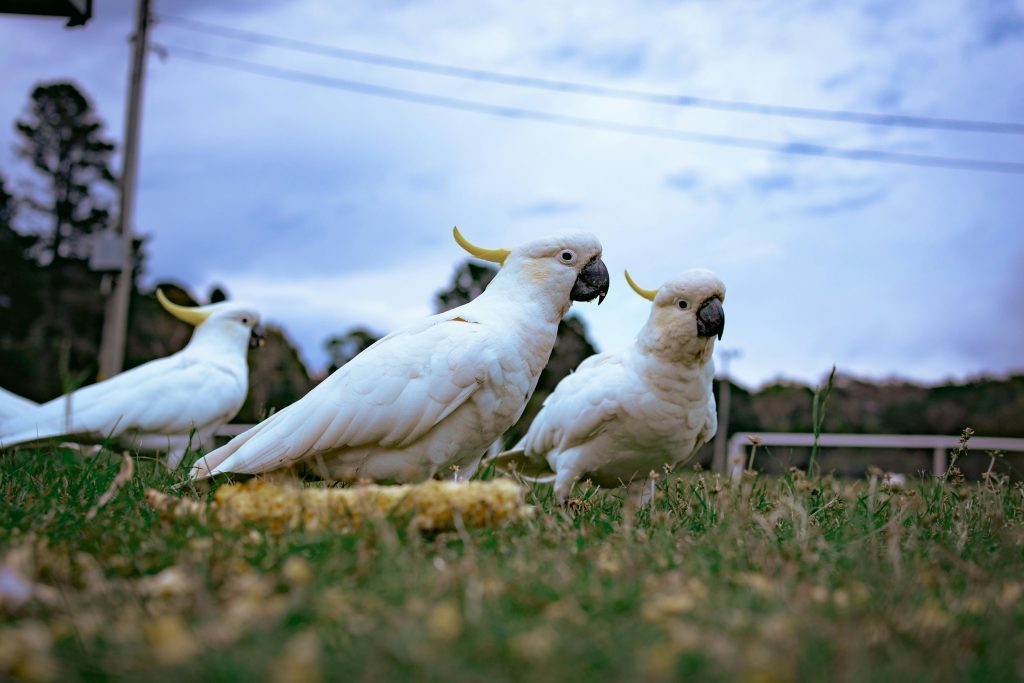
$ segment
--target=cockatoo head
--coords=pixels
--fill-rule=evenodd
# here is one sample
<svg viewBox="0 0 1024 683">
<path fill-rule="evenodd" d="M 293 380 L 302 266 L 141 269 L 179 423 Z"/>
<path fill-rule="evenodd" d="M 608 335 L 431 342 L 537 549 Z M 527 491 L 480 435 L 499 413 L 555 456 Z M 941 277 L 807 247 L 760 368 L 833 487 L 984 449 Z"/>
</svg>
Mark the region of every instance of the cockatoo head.
<svg viewBox="0 0 1024 683">
<path fill-rule="evenodd" d="M 596 298 L 600 304 L 607 294 L 610 280 L 608 270 L 601 259 L 602 247 L 595 235 L 584 232 L 567 232 L 525 243 L 511 249 L 484 249 L 470 244 L 455 227 L 454 235 L 457 242 L 472 255 L 501 265 L 501 270 L 494 282 L 500 286 L 515 286 L 529 290 L 529 295 L 549 297 L 562 307 L 561 314 L 567 310 L 572 301 L 591 301 Z"/>
<path fill-rule="evenodd" d="M 260 325 L 260 314 L 251 306 L 240 302 L 226 301 L 204 306 L 190 307 L 173 304 L 161 290 L 157 289 L 156 296 L 162 307 L 175 317 L 195 327 L 194 339 L 200 335 L 206 336 L 215 336 L 234 343 L 243 348 L 255 348 L 263 345 L 265 340 Z"/>
<path fill-rule="evenodd" d="M 651 314 L 639 337 L 653 352 L 675 360 L 697 360 L 702 361 L 711 356 L 715 339 L 722 337 L 725 321 L 724 303 L 725 287 L 721 280 L 711 271 L 704 269 L 690 269 L 655 290 L 643 289 L 634 282 L 627 271 L 625 275 L 628 283 L 636 293 L 652 302 Z"/>
</svg>

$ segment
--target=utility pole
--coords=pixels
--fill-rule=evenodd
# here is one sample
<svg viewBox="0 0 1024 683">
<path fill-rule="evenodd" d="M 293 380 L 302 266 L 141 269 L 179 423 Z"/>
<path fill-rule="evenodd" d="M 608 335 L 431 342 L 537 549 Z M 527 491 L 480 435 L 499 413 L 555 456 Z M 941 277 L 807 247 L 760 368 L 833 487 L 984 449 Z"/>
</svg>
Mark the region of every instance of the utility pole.
<svg viewBox="0 0 1024 683">
<path fill-rule="evenodd" d="M 713 446 L 713 456 L 712 467 L 713 471 L 722 473 L 726 472 L 726 449 L 729 436 L 730 405 L 731 391 L 731 376 L 729 370 L 731 361 L 741 355 L 741 351 L 737 349 L 720 349 L 718 355 L 721 361 L 722 368 L 719 377 L 719 394 L 717 403 L 718 411 L 718 426 Z"/>
<path fill-rule="evenodd" d="M 98 377 L 102 380 L 120 372 L 123 367 L 130 297 L 133 283 L 133 223 L 138 161 L 139 127 L 142 101 L 145 65 L 148 49 L 150 21 L 149 0 L 137 0 L 134 33 L 132 39 L 132 55 L 126 108 L 118 219 L 122 253 L 121 270 L 107 301 L 102 336 Z"/>
</svg>

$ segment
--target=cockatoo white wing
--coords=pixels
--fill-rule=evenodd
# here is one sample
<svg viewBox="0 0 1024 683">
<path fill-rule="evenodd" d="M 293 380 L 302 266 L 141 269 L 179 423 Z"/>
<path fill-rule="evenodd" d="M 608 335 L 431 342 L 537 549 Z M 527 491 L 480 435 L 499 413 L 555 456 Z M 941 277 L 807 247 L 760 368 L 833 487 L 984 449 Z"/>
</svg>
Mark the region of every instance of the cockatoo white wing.
<svg viewBox="0 0 1024 683">
<path fill-rule="evenodd" d="M 35 402 L 31 401 L 6 390 L 0 388 L 0 424 L 3 424 L 3 422 L 38 406 Z"/>
<path fill-rule="evenodd" d="M 316 455 L 350 447 L 371 446 L 402 448 L 412 444 L 470 399 L 485 384 L 500 385 L 499 341 L 482 325 L 456 318 L 451 311 L 444 317 L 436 316 L 415 327 L 389 335 L 339 369 L 306 396 L 198 461 L 191 475 L 199 478 L 223 472 L 255 474 L 291 465 Z"/>
<path fill-rule="evenodd" d="M 44 438 L 74 434 L 87 434 L 96 439 L 135 431 L 151 434 L 182 435 L 197 427 L 230 419 L 241 405 L 245 392 L 245 384 L 219 365 L 183 354 L 176 354 L 171 357 L 155 360 L 99 383 L 74 391 L 70 397 L 62 396 L 4 422 L 0 434 L 0 443 L 11 445 Z M 67 414 L 70 399 L 70 422 Z"/>
<path fill-rule="evenodd" d="M 629 398 L 627 387 L 628 372 L 621 356 L 609 352 L 589 357 L 576 370 L 562 380 L 547 398 L 519 447 L 530 457 L 541 457 L 553 450 L 564 450 L 588 441 L 602 431 L 608 424 L 619 416 L 621 401 Z"/>
</svg>

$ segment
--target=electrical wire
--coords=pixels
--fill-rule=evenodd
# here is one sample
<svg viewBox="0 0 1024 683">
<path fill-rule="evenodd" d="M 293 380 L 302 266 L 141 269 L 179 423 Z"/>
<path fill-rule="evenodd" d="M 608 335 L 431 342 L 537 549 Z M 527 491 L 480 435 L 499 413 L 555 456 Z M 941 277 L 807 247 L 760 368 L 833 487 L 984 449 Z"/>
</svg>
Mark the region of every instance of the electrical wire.
<svg viewBox="0 0 1024 683">
<path fill-rule="evenodd" d="M 998 134 L 1024 134 L 1024 123 L 989 121 L 836 110 L 710 98 L 690 95 L 676 95 L 519 75 L 404 58 L 378 53 L 349 49 L 209 23 L 172 15 L 160 14 L 159 21 L 188 31 L 378 66 L 518 87 L 636 101 L 665 105 L 772 116 L 895 127 L 904 127 Z"/>
<path fill-rule="evenodd" d="M 654 138 L 789 154 L 912 166 L 1024 175 L 1024 162 L 971 159 L 866 149 L 840 148 L 800 142 L 789 143 L 737 136 L 712 134 L 652 126 L 631 124 L 474 101 L 390 87 L 257 63 L 230 57 L 221 56 L 182 46 L 159 45 L 168 54 L 192 61 L 214 65 L 256 75 L 376 97 L 518 120 L 525 120 L 585 129 L 606 131 Z"/>
</svg>

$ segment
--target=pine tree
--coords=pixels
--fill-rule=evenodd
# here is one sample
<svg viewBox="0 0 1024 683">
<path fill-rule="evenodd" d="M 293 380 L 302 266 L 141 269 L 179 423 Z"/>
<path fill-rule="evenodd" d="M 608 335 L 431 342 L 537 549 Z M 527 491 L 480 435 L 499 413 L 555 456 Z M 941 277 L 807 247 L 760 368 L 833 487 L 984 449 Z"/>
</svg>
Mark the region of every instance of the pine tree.
<svg viewBox="0 0 1024 683">
<path fill-rule="evenodd" d="M 66 377 L 86 377 L 94 371 L 103 313 L 100 274 L 90 271 L 85 258 L 89 253 L 88 235 L 110 226 L 110 204 L 116 184 L 110 164 L 115 145 L 103 136 L 103 125 L 86 95 L 70 82 L 42 83 L 34 87 L 22 117 L 14 123 L 20 138 L 15 152 L 30 163 L 40 181 L 22 203 L 34 213 L 37 223 L 25 226 L 40 235 L 32 254 L 43 267 L 35 270 L 40 276 L 34 288 L 38 295 L 37 315 L 10 350 L 21 352 L 17 379 L 29 399 L 49 399 L 67 389 Z"/>
<path fill-rule="evenodd" d="M 112 189 L 116 182 L 110 164 L 115 145 L 102 136 L 103 123 L 96 115 L 88 98 L 73 83 L 58 82 L 38 85 L 33 89 L 24 118 L 16 122 L 16 129 L 23 139 L 16 150 L 21 157 L 29 161 L 43 177 L 45 186 L 38 196 L 28 198 L 27 204 L 53 223 L 44 245 L 44 257 L 55 262 L 63 258 L 84 256 L 85 246 L 81 237 L 108 226 L 110 219 L 109 202 L 103 191 Z"/>
</svg>

